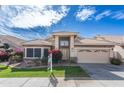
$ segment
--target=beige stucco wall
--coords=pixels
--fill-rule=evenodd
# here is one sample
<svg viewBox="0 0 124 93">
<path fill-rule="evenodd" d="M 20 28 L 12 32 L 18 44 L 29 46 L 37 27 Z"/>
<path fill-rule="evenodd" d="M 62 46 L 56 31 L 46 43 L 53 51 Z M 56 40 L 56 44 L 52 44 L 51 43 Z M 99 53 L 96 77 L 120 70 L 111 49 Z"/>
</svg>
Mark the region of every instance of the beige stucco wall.
<svg viewBox="0 0 124 93">
<path fill-rule="evenodd" d="M 70 57 L 75 57 L 75 53 L 74 44 L 74 36 L 70 36 Z"/>
<path fill-rule="evenodd" d="M 55 49 L 59 49 L 59 36 L 55 36 Z"/>
</svg>

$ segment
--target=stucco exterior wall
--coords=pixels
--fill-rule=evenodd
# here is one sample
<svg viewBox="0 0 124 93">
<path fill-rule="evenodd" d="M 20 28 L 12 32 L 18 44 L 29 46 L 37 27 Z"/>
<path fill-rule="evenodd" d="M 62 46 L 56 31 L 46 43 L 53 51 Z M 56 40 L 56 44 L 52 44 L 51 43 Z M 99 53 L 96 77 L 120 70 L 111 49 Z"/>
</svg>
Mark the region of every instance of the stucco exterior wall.
<svg viewBox="0 0 124 93">
<path fill-rule="evenodd" d="M 59 49 L 59 36 L 55 36 L 55 49 Z"/>
<path fill-rule="evenodd" d="M 70 36 L 70 57 L 75 57 L 75 53 L 74 44 L 74 36 Z"/>
</svg>

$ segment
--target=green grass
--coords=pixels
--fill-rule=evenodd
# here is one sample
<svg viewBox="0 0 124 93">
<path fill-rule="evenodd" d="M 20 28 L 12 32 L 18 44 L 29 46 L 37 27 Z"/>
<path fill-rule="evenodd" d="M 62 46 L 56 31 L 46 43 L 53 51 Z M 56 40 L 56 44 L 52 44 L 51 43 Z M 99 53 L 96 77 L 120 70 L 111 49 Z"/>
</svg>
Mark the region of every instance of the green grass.
<svg viewBox="0 0 124 93">
<path fill-rule="evenodd" d="M 8 67 L 1 65 L 0 66 L 0 78 L 9 77 L 47 77 L 51 74 L 49 73 L 51 72 L 47 71 L 47 68 L 37 68 L 23 69 L 25 68 L 21 69 L 20 69 Z M 78 66 L 67 66 L 63 67 L 65 66 L 62 66 L 58 67 L 54 67 L 53 70 L 54 75 L 58 77 L 88 77 L 88 75 L 83 69 Z"/>
</svg>

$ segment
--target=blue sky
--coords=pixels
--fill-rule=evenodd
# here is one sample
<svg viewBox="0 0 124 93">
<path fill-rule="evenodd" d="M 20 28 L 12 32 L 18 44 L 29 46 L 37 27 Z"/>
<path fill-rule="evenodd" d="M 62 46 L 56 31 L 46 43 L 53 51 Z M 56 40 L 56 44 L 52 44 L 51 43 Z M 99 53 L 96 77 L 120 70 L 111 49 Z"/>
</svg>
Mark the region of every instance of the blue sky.
<svg viewBox="0 0 124 93">
<path fill-rule="evenodd" d="M 9 35 L 14 36 L 25 39 L 30 39 L 45 38 L 51 34 L 52 32 L 59 31 L 70 31 L 79 32 L 82 37 L 92 37 L 98 35 L 124 35 L 124 6 L 104 6 L 82 6 L 78 5 L 66 6 L 54 6 L 56 5 L 48 6 L 23 6 L 18 6 L 12 5 L 14 6 L 1 6 L 0 9 L 0 34 L 5 34 Z"/>
</svg>

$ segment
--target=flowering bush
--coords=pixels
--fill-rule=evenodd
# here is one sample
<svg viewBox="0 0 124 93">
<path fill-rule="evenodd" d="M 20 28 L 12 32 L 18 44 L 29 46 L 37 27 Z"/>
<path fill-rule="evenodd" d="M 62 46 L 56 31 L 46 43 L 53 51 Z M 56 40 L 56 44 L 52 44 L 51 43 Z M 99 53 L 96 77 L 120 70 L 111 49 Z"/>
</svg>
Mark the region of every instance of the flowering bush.
<svg viewBox="0 0 124 93">
<path fill-rule="evenodd" d="M 62 59 L 62 52 L 59 50 L 53 50 L 49 51 L 49 54 L 52 53 L 52 58 L 53 62 L 57 62 Z"/>
<path fill-rule="evenodd" d="M 0 61 L 5 61 L 6 59 L 6 62 L 9 58 L 9 54 L 7 52 L 3 51 L 0 50 Z"/>
<path fill-rule="evenodd" d="M 23 50 L 18 48 L 17 48 L 13 50 L 15 51 L 14 52 L 13 55 L 17 55 L 23 57 Z"/>
<path fill-rule="evenodd" d="M 23 50 L 22 50 L 18 48 L 14 49 L 14 50 L 12 54 L 12 59 L 18 62 L 22 61 L 23 59 Z"/>
<path fill-rule="evenodd" d="M 17 55 L 23 57 L 23 50 L 22 50 L 18 48 L 15 50 L 14 56 L 15 55 Z"/>
</svg>

